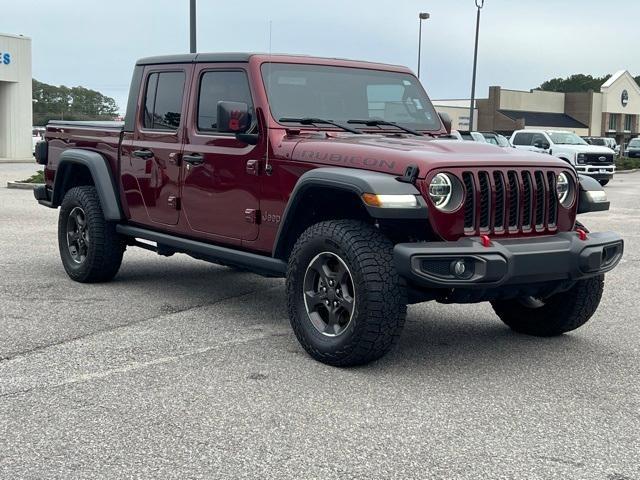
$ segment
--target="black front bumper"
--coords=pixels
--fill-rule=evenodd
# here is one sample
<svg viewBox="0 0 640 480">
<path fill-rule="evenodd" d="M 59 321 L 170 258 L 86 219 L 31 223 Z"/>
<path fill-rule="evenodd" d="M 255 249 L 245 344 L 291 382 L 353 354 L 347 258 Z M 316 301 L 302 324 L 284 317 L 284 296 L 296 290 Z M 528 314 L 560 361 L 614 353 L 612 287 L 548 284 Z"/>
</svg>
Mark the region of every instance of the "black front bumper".
<svg viewBox="0 0 640 480">
<path fill-rule="evenodd" d="M 612 232 L 589 233 L 584 241 L 577 233 L 565 232 L 551 236 L 493 241 L 485 248 L 479 238 L 466 238 L 453 242 L 407 243 L 397 244 L 394 249 L 394 261 L 399 273 L 414 285 L 427 288 L 489 288 L 512 285 L 525 285 L 559 281 L 575 281 L 595 276 L 609 271 L 615 267 L 622 257 L 624 244 L 620 236 Z"/>
</svg>

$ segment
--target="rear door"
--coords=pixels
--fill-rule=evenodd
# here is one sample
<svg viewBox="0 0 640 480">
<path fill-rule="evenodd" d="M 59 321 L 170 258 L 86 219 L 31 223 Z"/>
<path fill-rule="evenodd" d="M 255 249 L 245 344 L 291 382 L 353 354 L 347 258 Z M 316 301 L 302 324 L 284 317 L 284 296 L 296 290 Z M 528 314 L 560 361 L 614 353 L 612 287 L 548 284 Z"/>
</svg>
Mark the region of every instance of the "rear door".
<svg viewBox="0 0 640 480">
<path fill-rule="evenodd" d="M 188 80 L 192 65 L 152 65 L 145 68 L 138 108 L 135 132 L 132 140 L 122 143 L 121 178 L 132 221 L 151 226 L 174 225 L 178 223 L 180 212 L 179 192 L 181 171 L 179 159 L 184 139 L 184 124 L 186 113 Z"/>
<path fill-rule="evenodd" d="M 217 105 L 219 101 L 231 101 L 247 103 L 255 123 L 255 114 L 247 74 L 244 68 L 236 66 L 211 68 L 206 65 L 196 65 L 192 83 L 190 119 L 187 125 L 182 166 L 182 196 L 183 212 L 190 228 L 197 234 L 213 235 L 221 242 L 237 243 L 242 240 L 254 240 L 258 234 L 259 196 L 260 186 L 257 167 L 261 156 L 260 147 L 246 144 L 237 140 L 234 134 L 217 132 Z"/>
</svg>

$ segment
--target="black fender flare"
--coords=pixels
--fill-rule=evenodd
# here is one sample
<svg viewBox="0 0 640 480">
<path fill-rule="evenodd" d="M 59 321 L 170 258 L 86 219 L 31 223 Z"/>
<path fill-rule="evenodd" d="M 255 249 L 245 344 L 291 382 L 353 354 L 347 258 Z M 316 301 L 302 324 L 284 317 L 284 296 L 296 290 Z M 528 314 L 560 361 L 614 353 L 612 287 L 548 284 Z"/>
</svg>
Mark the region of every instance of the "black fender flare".
<svg viewBox="0 0 640 480">
<path fill-rule="evenodd" d="M 309 188 L 318 187 L 340 190 L 354 193 L 360 198 L 364 193 L 383 194 L 403 194 L 416 195 L 418 205 L 414 208 L 387 208 L 373 207 L 362 203 L 369 215 L 376 219 L 387 219 L 426 220 L 428 216 L 427 205 L 419 191 L 414 184 L 399 181 L 396 176 L 379 172 L 339 167 L 320 167 L 305 172 L 298 180 L 290 195 L 280 223 L 274 244 L 273 256 L 279 258 L 283 256 L 287 234 L 293 227 L 300 201 L 304 194 Z"/>
<path fill-rule="evenodd" d="M 99 198 L 105 219 L 109 221 L 120 221 L 123 217 L 117 192 L 117 188 L 107 161 L 102 155 L 93 151 L 73 148 L 64 151 L 60 156 L 54 180 L 52 199 L 52 206 L 56 207 L 60 205 L 66 192 L 66 186 L 74 166 L 81 165 L 87 168 L 91 175 Z"/>
</svg>

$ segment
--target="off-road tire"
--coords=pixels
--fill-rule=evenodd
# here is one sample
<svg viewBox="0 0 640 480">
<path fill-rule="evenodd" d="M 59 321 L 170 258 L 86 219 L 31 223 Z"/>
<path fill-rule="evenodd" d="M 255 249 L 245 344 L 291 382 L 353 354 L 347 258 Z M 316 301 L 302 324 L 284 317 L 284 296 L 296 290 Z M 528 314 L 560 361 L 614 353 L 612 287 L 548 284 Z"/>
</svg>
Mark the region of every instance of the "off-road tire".
<svg viewBox="0 0 640 480">
<path fill-rule="evenodd" d="M 58 239 L 60 256 L 66 272 L 72 280 L 83 283 L 92 283 L 109 281 L 116 275 L 120 267 L 126 245 L 121 236 L 116 233 L 115 223 L 105 221 L 100 201 L 94 186 L 78 186 L 70 189 L 66 194 L 61 205 L 58 224 Z M 84 214 L 88 236 L 86 258 L 79 263 L 74 260 L 68 244 L 67 235 L 67 227 L 70 214 L 78 206 Z"/>
<path fill-rule="evenodd" d="M 393 260 L 393 243 L 375 227 L 362 221 L 348 220 L 332 220 L 318 223 L 308 228 L 298 239 L 289 258 L 286 285 L 289 318 L 296 336 L 303 347 L 314 359 L 329 365 L 346 367 L 365 364 L 380 358 L 388 352 L 397 340 L 403 327 L 406 315 L 407 296 L 405 282 L 397 273 Z M 352 278 L 355 292 L 353 312 L 351 319 L 342 333 L 335 337 L 327 337 L 314 327 L 308 314 L 303 292 L 305 275 L 310 262 L 322 252 L 329 252 L 338 256 L 345 263 Z"/>
<path fill-rule="evenodd" d="M 609 182 L 611 180 L 607 179 L 602 179 L 604 180 L 599 180 L 600 185 L 602 186 L 606 186 Z"/>
<path fill-rule="evenodd" d="M 579 281 L 569 290 L 552 296 L 544 301 L 544 305 L 537 308 L 527 306 L 517 299 L 491 302 L 493 309 L 503 322 L 516 332 L 534 336 L 547 337 L 556 336 L 577 329 L 588 321 L 596 311 L 602 296 L 604 285 L 604 274 L 585 280 Z"/>
</svg>

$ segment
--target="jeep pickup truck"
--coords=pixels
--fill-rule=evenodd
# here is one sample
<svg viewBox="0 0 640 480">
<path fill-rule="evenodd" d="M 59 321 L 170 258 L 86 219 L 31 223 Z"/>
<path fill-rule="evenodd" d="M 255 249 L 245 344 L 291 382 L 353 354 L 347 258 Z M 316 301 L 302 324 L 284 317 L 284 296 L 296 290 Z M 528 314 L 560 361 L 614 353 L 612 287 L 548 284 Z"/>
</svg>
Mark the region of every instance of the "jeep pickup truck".
<svg viewBox="0 0 640 480">
<path fill-rule="evenodd" d="M 560 158 L 574 167 L 578 173 L 589 176 L 597 180 L 603 187 L 612 179 L 616 169 L 614 160 L 615 152 L 610 148 L 603 146 L 591 145 L 573 132 L 565 131 L 537 130 L 528 129 L 515 131 L 512 135 L 511 142 L 515 148 L 550 154 Z"/>
<path fill-rule="evenodd" d="M 117 275 L 126 247 L 142 247 L 167 256 L 178 253 L 272 277 L 286 277 L 287 310 L 295 335 L 309 355 L 330 365 L 345 366 L 367 363 L 384 355 L 401 333 L 408 304 L 429 301 L 449 303 L 490 302 L 498 316 L 514 331 L 537 336 L 554 336 L 580 327 L 595 313 L 603 291 L 604 275 L 618 264 L 623 253 L 623 240 L 613 232 L 592 233 L 576 221 L 576 214 L 609 208 L 604 190 L 595 180 L 577 175 L 573 166 L 553 156 L 473 142 L 448 141 L 451 126 L 447 116 L 438 116 L 416 76 L 405 67 L 344 60 L 280 55 L 205 53 L 144 58 L 135 65 L 124 123 L 51 122 L 36 150 L 37 161 L 45 167 L 46 184 L 33 192 L 41 205 L 59 209 L 58 247 L 66 273 L 77 282 L 105 282 Z"/>
</svg>

